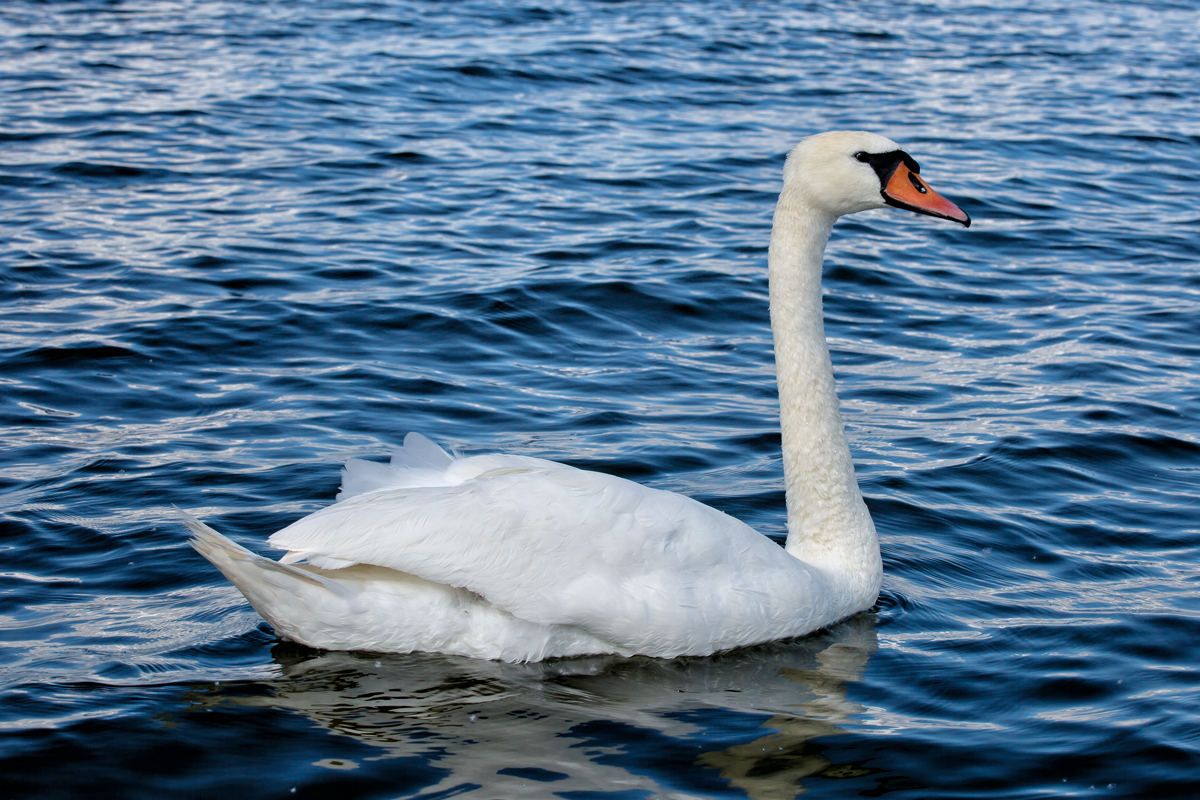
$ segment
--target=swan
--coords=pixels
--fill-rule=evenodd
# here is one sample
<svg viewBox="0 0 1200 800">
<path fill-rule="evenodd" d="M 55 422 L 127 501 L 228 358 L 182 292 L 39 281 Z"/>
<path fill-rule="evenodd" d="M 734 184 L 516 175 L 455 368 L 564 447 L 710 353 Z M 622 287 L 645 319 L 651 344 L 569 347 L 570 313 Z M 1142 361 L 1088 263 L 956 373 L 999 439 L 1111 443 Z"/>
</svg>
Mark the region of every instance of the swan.
<svg viewBox="0 0 1200 800">
<path fill-rule="evenodd" d="M 923 181 L 917 163 L 893 141 L 867 131 L 821 133 L 802 140 L 788 155 L 771 234 L 768 259 L 770 318 L 775 345 L 787 510 L 787 544 L 782 548 L 746 524 L 688 497 L 538 458 L 513 455 L 452 456 L 421 434 L 410 433 L 389 465 L 354 459 L 345 464 L 338 501 L 272 534 L 269 545 L 287 552 L 277 561 L 255 554 L 185 513 L 191 545 L 221 571 L 281 636 L 318 649 L 390 652 L 425 651 L 515 662 L 595 654 L 662 657 L 700 655 L 810 633 L 873 606 L 881 586 L 882 564 L 876 531 L 859 489 L 843 427 L 823 323 L 821 281 L 823 254 L 834 222 L 843 215 L 890 205 L 970 226 L 969 216 Z"/>
</svg>

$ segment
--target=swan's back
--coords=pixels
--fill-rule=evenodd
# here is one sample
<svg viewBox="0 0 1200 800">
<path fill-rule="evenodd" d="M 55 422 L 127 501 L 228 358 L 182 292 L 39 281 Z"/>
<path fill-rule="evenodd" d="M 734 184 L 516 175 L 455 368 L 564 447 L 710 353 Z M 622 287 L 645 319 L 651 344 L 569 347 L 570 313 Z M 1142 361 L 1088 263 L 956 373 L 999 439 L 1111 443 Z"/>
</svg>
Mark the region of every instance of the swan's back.
<svg viewBox="0 0 1200 800">
<path fill-rule="evenodd" d="M 684 496 L 642 486 L 623 479 L 534 458 L 498 454 L 454 459 L 424 437 L 410 435 L 390 466 L 360 461 L 348 463 L 340 501 L 272 535 L 270 544 L 289 551 L 283 563 L 307 562 L 326 569 L 368 564 L 470 592 L 495 609 L 538 626 L 578 628 L 610 645 L 611 651 L 655 655 L 711 652 L 733 646 L 777 638 L 781 629 L 803 634 L 823 612 L 819 578 L 806 566 L 742 522 Z"/>
</svg>

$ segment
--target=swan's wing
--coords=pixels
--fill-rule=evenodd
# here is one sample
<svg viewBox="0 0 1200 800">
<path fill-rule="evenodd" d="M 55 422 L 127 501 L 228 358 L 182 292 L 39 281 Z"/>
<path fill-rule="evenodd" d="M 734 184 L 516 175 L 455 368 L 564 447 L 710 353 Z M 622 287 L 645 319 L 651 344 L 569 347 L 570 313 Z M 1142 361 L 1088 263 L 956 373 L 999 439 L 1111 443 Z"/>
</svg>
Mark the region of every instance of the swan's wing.
<svg viewBox="0 0 1200 800">
<path fill-rule="evenodd" d="M 422 434 L 411 432 L 405 436 L 403 447 L 395 452 L 389 465 L 358 459 L 351 459 L 343 467 L 341 490 L 335 499 L 339 502 L 382 489 L 452 486 L 457 485 L 484 472 L 498 469 L 561 466 L 553 462 L 529 457 L 506 455 L 488 455 L 469 458 L 455 458 Z"/>
<path fill-rule="evenodd" d="M 447 475 L 447 471 L 455 461 L 454 457 L 423 435 L 413 432 L 406 435 L 403 447 L 394 454 L 390 466 L 360 459 L 352 459 L 344 465 L 341 490 L 335 499 L 339 502 L 381 489 L 408 486 L 436 486 L 453 485 L 456 481 Z"/>
<path fill-rule="evenodd" d="M 455 460 L 443 474 L 458 483 L 380 488 L 351 496 L 274 534 L 269 543 L 290 551 L 285 562 L 304 558 L 319 565 L 373 564 L 475 592 L 496 607 L 538 624 L 575 625 L 631 651 L 645 652 L 679 645 L 694 646 L 700 638 L 745 636 L 747 626 L 769 625 L 797 612 L 780 606 L 782 586 L 813 581 L 804 565 L 738 520 L 686 497 L 617 478 L 536 459 L 508 456 L 484 456 Z"/>
</svg>

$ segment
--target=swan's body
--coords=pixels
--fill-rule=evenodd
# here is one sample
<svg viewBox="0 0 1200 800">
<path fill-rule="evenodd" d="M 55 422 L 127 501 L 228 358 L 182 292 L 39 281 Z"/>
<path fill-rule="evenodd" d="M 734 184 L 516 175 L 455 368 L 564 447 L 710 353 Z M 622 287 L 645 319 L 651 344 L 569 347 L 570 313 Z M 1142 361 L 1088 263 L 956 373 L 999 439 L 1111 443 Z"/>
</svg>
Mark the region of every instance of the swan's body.
<svg viewBox="0 0 1200 800">
<path fill-rule="evenodd" d="M 824 247 L 837 216 L 889 204 L 970 224 L 967 216 L 916 177 L 917 165 L 890 140 L 863 131 L 817 135 L 801 142 L 789 156 L 772 235 L 769 259 L 771 318 L 776 348 L 788 514 L 788 540 L 783 549 L 742 522 L 686 497 L 540 459 L 500 455 L 453 458 L 424 437 L 411 433 L 390 466 L 355 460 L 347 463 L 338 502 L 272 535 L 270 545 L 289 551 L 278 563 L 256 555 L 189 517 L 194 547 L 219 568 L 281 635 L 317 648 L 398 652 L 430 651 L 517 662 L 586 654 L 698 655 L 815 631 L 874 604 L 883 574 L 875 528 L 860 494 L 844 434 L 823 327 L 820 280 Z"/>
</svg>

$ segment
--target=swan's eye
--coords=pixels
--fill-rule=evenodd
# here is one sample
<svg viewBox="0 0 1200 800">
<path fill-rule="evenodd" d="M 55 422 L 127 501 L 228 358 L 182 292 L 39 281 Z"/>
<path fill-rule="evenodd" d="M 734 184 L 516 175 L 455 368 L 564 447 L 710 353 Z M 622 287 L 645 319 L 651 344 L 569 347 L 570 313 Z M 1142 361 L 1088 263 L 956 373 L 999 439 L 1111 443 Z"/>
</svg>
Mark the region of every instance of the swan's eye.
<svg viewBox="0 0 1200 800">
<path fill-rule="evenodd" d="M 927 189 L 921 180 L 917 176 L 915 173 L 910 172 L 908 176 L 911 183 L 917 191 L 923 194 L 927 193 Z"/>
<path fill-rule="evenodd" d="M 854 154 L 854 158 L 859 161 L 865 163 L 869 162 L 870 158 L 869 154 L 864 151 L 860 151 Z"/>
</svg>

